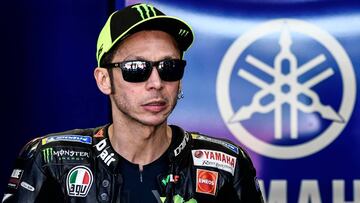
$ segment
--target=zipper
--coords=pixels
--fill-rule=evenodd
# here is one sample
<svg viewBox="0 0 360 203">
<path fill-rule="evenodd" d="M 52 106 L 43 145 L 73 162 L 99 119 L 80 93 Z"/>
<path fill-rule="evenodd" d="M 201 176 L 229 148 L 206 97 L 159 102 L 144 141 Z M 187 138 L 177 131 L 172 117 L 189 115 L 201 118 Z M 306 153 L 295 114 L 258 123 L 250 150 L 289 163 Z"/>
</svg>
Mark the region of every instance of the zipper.
<svg viewBox="0 0 360 203">
<path fill-rule="evenodd" d="M 140 169 L 139 172 L 139 176 L 141 184 L 143 181 L 143 173 Z"/>
</svg>

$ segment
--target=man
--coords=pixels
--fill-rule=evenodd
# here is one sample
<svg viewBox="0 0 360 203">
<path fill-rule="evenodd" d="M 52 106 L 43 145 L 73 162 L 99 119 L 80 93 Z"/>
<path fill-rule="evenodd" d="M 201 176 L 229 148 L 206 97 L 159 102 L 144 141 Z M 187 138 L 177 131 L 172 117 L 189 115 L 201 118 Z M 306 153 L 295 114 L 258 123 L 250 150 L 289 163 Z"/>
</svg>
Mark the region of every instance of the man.
<svg viewBox="0 0 360 203">
<path fill-rule="evenodd" d="M 27 144 L 21 152 L 11 176 L 3 202 L 148 202 L 200 203 L 221 202 L 258 203 L 263 202 L 257 183 L 255 170 L 248 155 L 240 148 L 229 142 L 194 133 L 187 132 L 176 126 L 168 126 L 167 119 L 181 96 L 181 81 L 186 63 L 182 58 L 184 53 L 193 41 L 193 32 L 187 24 L 178 18 L 167 16 L 153 6 L 144 4 L 136 4 L 114 13 L 109 18 L 99 36 L 97 47 L 98 66 L 94 72 L 96 83 L 101 92 L 110 97 L 113 123 L 93 129 L 78 129 L 37 138 Z"/>
</svg>

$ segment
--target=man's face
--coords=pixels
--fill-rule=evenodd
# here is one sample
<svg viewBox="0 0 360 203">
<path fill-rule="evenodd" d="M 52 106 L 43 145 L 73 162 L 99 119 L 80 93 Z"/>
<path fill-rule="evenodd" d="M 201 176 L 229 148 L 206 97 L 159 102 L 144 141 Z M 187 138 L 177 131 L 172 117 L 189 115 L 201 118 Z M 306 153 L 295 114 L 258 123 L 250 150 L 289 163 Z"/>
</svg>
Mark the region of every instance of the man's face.
<svg viewBox="0 0 360 203">
<path fill-rule="evenodd" d="M 114 94 L 110 95 L 112 103 L 112 110 L 114 122 L 119 121 L 134 121 L 145 125 L 154 126 L 162 124 L 167 118 L 176 104 L 179 85 L 179 81 L 170 82 L 166 81 L 162 81 L 155 66 L 153 67 L 152 72 L 148 80 L 144 82 L 135 83 L 124 81 L 121 70 L 117 68 L 113 70 L 114 78 Z M 113 59 L 113 63 L 131 60 L 137 60 L 158 61 L 166 59 L 179 59 L 180 54 L 172 37 L 167 33 L 160 31 L 141 31 L 130 36 L 123 41 L 116 52 Z"/>
</svg>

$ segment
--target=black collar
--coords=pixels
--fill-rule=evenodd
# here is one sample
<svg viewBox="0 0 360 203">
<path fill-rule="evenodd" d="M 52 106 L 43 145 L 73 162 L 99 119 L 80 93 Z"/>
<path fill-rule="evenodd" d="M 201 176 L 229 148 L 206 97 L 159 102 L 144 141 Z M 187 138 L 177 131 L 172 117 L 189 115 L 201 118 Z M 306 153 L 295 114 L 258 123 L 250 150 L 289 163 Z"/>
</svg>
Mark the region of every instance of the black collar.
<svg viewBox="0 0 360 203">
<path fill-rule="evenodd" d="M 113 173 L 119 173 L 119 161 L 121 158 L 119 154 L 114 150 L 110 142 L 108 134 L 108 129 L 110 124 L 98 129 L 93 136 L 93 146 L 96 157 L 96 159 L 100 159 L 100 162 Z M 181 166 L 184 159 L 191 151 L 192 139 L 190 134 L 179 127 L 174 125 L 170 125 L 172 132 L 172 140 L 168 150 L 169 158 L 170 163 L 175 164 Z"/>
</svg>

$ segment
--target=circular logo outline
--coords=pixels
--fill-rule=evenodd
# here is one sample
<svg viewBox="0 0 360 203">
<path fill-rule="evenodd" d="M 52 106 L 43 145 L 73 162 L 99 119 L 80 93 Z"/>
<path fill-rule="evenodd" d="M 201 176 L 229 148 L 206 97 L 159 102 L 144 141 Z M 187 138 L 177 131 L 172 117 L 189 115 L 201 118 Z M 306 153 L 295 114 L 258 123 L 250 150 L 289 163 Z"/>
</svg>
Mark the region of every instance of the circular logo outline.
<svg viewBox="0 0 360 203">
<path fill-rule="evenodd" d="M 284 18 L 268 21 L 257 26 L 253 29 L 245 33 L 236 39 L 225 54 L 219 68 L 216 84 L 216 89 L 217 103 L 223 120 L 230 131 L 240 142 L 259 154 L 273 158 L 282 159 L 292 159 L 305 157 L 320 151 L 330 144 L 340 135 L 350 118 L 355 104 L 356 96 L 356 82 L 355 75 L 351 61 L 344 49 L 336 39 L 327 32 L 312 24 L 301 20 L 291 19 Z M 340 115 L 344 118 L 345 123 L 340 123 L 334 122 L 317 137 L 305 143 L 293 146 L 275 146 L 265 142 L 253 136 L 242 126 L 240 122 L 232 123 L 227 122 L 234 113 L 230 99 L 230 80 L 233 68 L 237 60 L 246 48 L 258 39 L 269 34 L 281 31 L 285 23 L 292 32 L 296 32 L 304 34 L 314 39 L 325 47 L 331 53 L 339 68 L 341 75 L 343 86 L 343 95 L 340 107 L 338 111 Z M 332 50 L 336 50 L 335 54 Z"/>
</svg>

